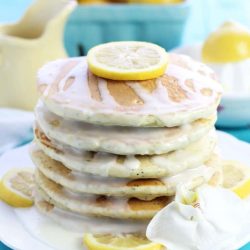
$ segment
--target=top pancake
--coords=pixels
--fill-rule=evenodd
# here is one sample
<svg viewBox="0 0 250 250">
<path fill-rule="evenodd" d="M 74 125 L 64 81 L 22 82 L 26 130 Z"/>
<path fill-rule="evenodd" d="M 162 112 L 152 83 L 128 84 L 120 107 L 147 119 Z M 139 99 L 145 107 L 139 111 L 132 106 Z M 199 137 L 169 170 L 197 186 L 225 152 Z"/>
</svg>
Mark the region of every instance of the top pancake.
<svg viewBox="0 0 250 250">
<path fill-rule="evenodd" d="M 171 127 L 185 124 L 201 118 L 206 118 L 215 112 L 221 96 L 221 86 L 215 79 L 213 72 L 204 65 L 196 62 L 188 57 L 174 54 L 170 54 L 170 61 L 167 69 L 164 75 L 155 79 L 144 81 L 117 81 L 109 80 L 97 77 L 89 71 L 85 57 L 74 58 L 58 60 L 47 64 L 38 72 L 38 89 L 43 101 L 50 110 L 60 116 L 96 124 L 105 125 L 131 126 L 138 127 Z"/>
</svg>

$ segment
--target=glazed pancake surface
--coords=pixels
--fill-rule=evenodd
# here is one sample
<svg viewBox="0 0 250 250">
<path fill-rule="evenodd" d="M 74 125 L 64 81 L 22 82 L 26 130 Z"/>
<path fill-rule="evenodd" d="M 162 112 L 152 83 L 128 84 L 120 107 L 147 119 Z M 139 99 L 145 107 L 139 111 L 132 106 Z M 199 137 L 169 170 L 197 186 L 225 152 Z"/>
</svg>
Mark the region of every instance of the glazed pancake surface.
<svg viewBox="0 0 250 250">
<path fill-rule="evenodd" d="M 214 78 L 213 72 L 203 65 L 194 61 L 187 57 L 179 55 L 171 54 L 169 64 L 164 75 L 158 78 L 145 81 L 113 81 L 97 77 L 88 70 L 86 58 L 73 58 L 54 61 L 47 64 L 38 72 L 38 89 L 42 99 L 49 109 L 60 116 L 102 125 L 138 126 L 161 127 L 165 126 L 169 127 L 182 125 L 198 119 L 205 118 L 212 115 L 215 111 L 219 102 L 222 90 L 220 85 Z"/>
<path fill-rule="evenodd" d="M 130 127 L 108 126 L 100 126 L 63 118 L 50 112 L 44 105 L 40 104 L 35 108 L 35 114 L 38 125 L 48 137 L 54 140 L 76 148 L 88 151 L 95 151 L 106 152 L 121 155 L 134 155 L 138 154 L 143 155 L 161 154 L 183 148 L 193 142 L 198 140 L 206 134 L 213 128 L 216 118 L 214 117 L 197 120 L 191 123 L 178 127 L 166 128 L 142 128 Z"/>
<path fill-rule="evenodd" d="M 212 158 L 211 160 L 203 165 L 190 169 L 184 171 L 176 175 L 163 178 L 139 179 L 115 178 L 91 175 L 92 174 L 85 174 L 75 171 L 69 169 L 59 162 L 52 159 L 45 155 L 40 149 L 32 153 L 32 160 L 41 173 L 49 179 L 76 193 L 104 195 L 109 196 L 130 197 L 134 197 L 143 200 L 150 200 L 162 196 L 174 196 L 178 185 L 187 185 L 192 189 L 195 187 L 208 182 L 217 171 L 218 167 Z"/>
<path fill-rule="evenodd" d="M 95 218 L 91 216 L 80 215 L 65 209 L 57 207 L 50 202 L 46 201 L 40 196 L 37 191 L 35 198 L 35 205 L 39 212 L 40 212 L 46 216 L 51 220 L 54 221 L 61 226 L 70 230 L 73 230 L 82 233 L 84 227 L 84 231 L 90 233 L 112 233 L 145 233 L 149 221 L 145 220 L 130 220 L 116 219 L 104 217 L 103 218 L 99 217 Z"/>
<path fill-rule="evenodd" d="M 67 168 L 77 172 L 96 174 L 94 175 L 109 177 L 107 176 L 126 178 L 157 178 L 171 176 L 187 169 L 196 167 L 201 165 L 210 158 L 216 146 L 217 138 L 214 128 L 207 134 L 199 140 L 182 149 L 165 154 L 159 155 L 145 156 L 139 155 L 123 156 L 100 152 L 83 151 L 65 145 L 58 142 L 56 143 L 48 138 L 40 129 L 36 128 L 35 131 L 35 145 L 34 150 L 40 149 L 49 157 L 64 164 Z"/>
<path fill-rule="evenodd" d="M 96 216 L 100 216 L 123 219 L 149 219 L 153 217 L 155 213 L 164 207 L 172 201 L 172 197 L 158 197 L 150 201 L 146 201 L 135 198 L 130 198 L 122 197 L 120 198 L 103 196 L 93 195 L 80 195 L 72 192 L 58 184 L 52 181 L 46 177 L 40 172 L 36 170 L 36 177 L 37 191 L 45 200 L 50 202 L 57 207 L 65 209 L 78 214 Z"/>
<path fill-rule="evenodd" d="M 118 197 L 98 195 L 86 194 L 80 194 L 73 192 L 59 184 L 51 180 L 44 175 L 37 169 L 35 179 L 37 186 L 37 191 L 42 198 L 51 203 L 57 207 L 68 210 L 77 214 L 85 215 L 106 217 L 124 219 L 151 219 L 157 212 L 163 208 L 173 200 L 173 196 L 162 196 L 155 198 L 151 200 L 143 200 L 136 198 Z M 218 185 L 221 178 L 220 173 L 218 172 L 209 180 L 209 184 L 214 185 Z"/>
</svg>

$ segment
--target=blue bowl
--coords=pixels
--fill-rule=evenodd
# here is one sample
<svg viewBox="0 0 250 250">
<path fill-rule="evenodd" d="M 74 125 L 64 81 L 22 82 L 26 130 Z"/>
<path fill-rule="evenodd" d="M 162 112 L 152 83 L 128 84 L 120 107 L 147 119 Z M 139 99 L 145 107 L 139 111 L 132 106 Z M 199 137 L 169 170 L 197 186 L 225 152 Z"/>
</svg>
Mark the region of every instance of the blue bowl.
<svg viewBox="0 0 250 250">
<path fill-rule="evenodd" d="M 86 55 L 89 49 L 96 45 L 107 42 L 114 41 L 122 41 L 126 40 L 145 41 L 156 43 L 168 50 L 172 49 L 180 44 L 185 26 L 191 7 L 190 1 L 186 1 L 180 4 L 158 5 L 128 5 L 124 4 L 106 5 L 80 5 L 73 11 L 69 17 L 65 27 L 65 46 L 70 56 Z"/>
</svg>

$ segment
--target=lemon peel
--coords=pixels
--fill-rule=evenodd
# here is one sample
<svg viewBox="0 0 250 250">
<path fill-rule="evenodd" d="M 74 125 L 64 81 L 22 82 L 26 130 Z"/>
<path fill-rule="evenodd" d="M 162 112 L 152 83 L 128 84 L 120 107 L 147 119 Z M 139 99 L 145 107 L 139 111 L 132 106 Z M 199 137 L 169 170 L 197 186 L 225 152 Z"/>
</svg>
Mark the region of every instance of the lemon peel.
<svg viewBox="0 0 250 250">
<path fill-rule="evenodd" d="M 164 74 L 167 66 L 168 61 L 168 57 L 166 51 L 159 46 L 151 43 L 143 42 L 112 42 L 97 46 L 93 48 L 88 52 L 87 59 L 89 68 L 91 72 L 97 76 L 113 80 L 146 80 L 156 78 Z"/>
</svg>

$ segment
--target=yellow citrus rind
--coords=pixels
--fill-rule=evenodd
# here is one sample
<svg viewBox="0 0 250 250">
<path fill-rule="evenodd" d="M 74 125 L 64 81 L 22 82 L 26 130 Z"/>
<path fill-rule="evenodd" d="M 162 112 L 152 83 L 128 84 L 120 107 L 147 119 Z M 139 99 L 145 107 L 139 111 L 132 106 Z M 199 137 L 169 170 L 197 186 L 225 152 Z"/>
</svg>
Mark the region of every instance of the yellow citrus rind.
<svg viewBox="0 0 250 250">
<path fill-rule="evenodd" d="M 16 178 L 20 173 L 23 174 L 32 174 L 33 171 L 30 169 L 13 169 L 9 171 L 3 176 L 3 177 L 0 183 L 0 200 L 1 200 L 9 205 L 13 207 L 20 207 L 24 208 L 25 207 L 29 207 L 33 205 L 33 201 L 31 197 L 22 192 L 21 187 L 20 190 L 13 188 L 10 183 L 13 178 Z M 20 178 L 22 178 L 23 177 L 18 177 L 19 179 L 19 184 L 18 182 L 16 186 L 23 187 L 21 186 L 25 185 L 25 189 L 29 188 L 29 186 L 33 186 L 33 183 L 26 183 L 27 179 L 21 180 L 21 185 L 20 182 Z"/>
<path fill-rule="evenodd" d="M 109 234 L 103 235 L 96 235 L 88 233 L 84 235 L 83 240 L 84 244 L 88 247 L 89 250 L 160 250 L 162 249 L 162 245 L 155 243 L 151 242 L 144 237 L 132 234 L 122 235 L 107 235 Z"/>
<path fill-rule="evenodd" d="M 93 48 L 89 51 L 87 56 L 88 66 L 91 72 L 97 76 L 108 79 L 120 81 L 118 80 L 147 80 L 151 79 L 156 78 L 164 74 L 166 70 L 168 62 L 168 58 L 167 54 L 165 50 L 159 46 L 154 44 L 143 42 L 113 42 L 100 45 Z"/>
</svg>

